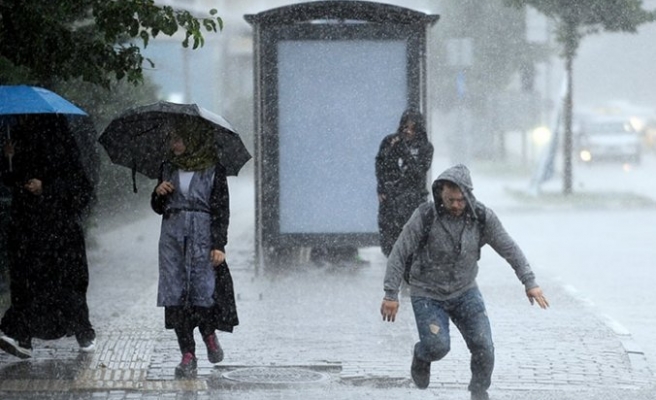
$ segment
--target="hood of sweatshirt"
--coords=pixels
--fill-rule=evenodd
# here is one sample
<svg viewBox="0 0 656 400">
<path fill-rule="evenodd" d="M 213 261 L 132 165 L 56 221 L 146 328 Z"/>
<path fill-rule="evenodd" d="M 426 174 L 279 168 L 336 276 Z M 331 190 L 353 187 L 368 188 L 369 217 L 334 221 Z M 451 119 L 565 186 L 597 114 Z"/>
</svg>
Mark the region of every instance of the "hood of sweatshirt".
<svg viewBox="0 0 656 400">
<path fill-rule="evenodd" d="M 470 171 L 464 164 L 459 164 L 447 169 L 439 175 L 432 185 L 432 193 L 436 210 L 440 215 L 445 212 L 441 196 L 442 185 L 444 181 L 449 181 L 457 185 L 464 195 L 468 206 L 466 211 L 472 218 L 476 219 L 477 217 L 475 211 L 476 199 L 473 193 L 473 186 Z"/>
</svg>

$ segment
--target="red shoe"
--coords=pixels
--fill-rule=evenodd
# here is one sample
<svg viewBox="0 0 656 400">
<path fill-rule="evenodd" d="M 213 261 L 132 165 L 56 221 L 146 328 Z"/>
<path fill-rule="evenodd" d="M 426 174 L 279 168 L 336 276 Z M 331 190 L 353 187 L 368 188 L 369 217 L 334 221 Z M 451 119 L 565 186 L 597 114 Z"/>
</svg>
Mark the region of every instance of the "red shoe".
<svg viewBox="0 0 656 400">
<path fill-rule="evenodd" d="M 190 378 L 194 377 L 197 371 L 197 360 L 194 354 L 190 352 L 183 353 L 182 359 L 179 365 L 175 369 L 175 376 L 178 378 Z"/>
<path fill-rule="evenodd" d="M 208 360 L 213 364 L 218 363 L 222 361 L 224 357 L 224 353 L 219 343 L 215 333 L 211 333 L 213 334 L 207 336 L 203 339 L 206 345 L 207 349 Z"/>
</svg>

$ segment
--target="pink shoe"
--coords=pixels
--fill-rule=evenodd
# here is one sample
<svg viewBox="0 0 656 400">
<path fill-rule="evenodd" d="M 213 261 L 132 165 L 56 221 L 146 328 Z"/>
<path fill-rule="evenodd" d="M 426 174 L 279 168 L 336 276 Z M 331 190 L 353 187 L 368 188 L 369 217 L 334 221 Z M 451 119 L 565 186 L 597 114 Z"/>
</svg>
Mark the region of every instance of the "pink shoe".
<svg viewBox="0 0 656 400">
<path fill-rule="evenodd" d="M 205 343 L 207 348 L 208 360 L 212 363 L 218 363 L 222 361 L 224 357 L 224 353 L 219 343 L 215 333 L 211 333 L 213 334 L 207 336 L 203 339 Z"/>
<path fill-rule="evenodd" d="M 183 353 L 182 359 L 180 363 L 175 370 L 175 376 L 178 378 L 193 378 L 197 371 L 197 360 L 194 354 L 190 352 Z"/>
</svg>

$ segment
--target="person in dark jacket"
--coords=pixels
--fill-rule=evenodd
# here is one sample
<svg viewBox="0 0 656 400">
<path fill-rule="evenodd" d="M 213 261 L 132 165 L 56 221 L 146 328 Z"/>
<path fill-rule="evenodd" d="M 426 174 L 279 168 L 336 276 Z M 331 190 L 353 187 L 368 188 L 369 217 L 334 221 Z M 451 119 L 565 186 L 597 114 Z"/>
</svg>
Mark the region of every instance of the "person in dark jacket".
<svg viewBox="0 0 656 400">
<path fill-rule="evenodd" d="M 433 154 L 433 146 L 428 140 L 422 116 L 419 112 L 409 109 L 403 113 L 396 132 L 385 137 L 381 143 L 375 161 L 375 167 L 379 205 L 378 220 L 381 250 L 385 256 L 389 256 L 393 246 L 404 225 L 416 207 L 426 201 L 428 194 L 426 186 L 426 175 L 431 165 Z"/>
<path fill-rule="evenodd" d="M 197 361 L 194 337 L 194 330 L 197 326 L 207 349 L 208 360 L 213 364 L 223 360 L 224 354 L 216 335 L 215 330 L 232 332 L 238 321 L 232 278 L 226 260 L 225 250 L 229 220 L 229 193 L 225 170 L 218 161 L 211 135 L 204 139 L 198 132 L 192 131 L 180 124 L 172 133 L 170 142 L 172 153 L 171 159 L 163 164 L 160 178 L 152 194 L 151 205 L 154 211 L 163 216 L 159 244 L 159 281 L 157 305 L 165 308 L 165 327 L 175 331 L 183 358 L 175 371 L 177 377 L 191 377 L 197 372 Z"/>
<path fill-rule="evenodd" d="M 448 169 L 438 176 L 432 186 L 434 202 L 427 202 L 418 207 L 404 227 L 389 256 L 384 283 L 385 294 L 380 311 L 384 320 L 394 322 L 399 306 L 398 293 L 407 265 L 407 260 L 413 256 L 407 281 L 420 340 L 415 345 L 410 374 L 417 387 L 424 389 L 429 385 L 431 362 L 441 360 L 450 350 L 449 320 L 453 321 L 461 333 L 471 354 L 471 367 L 472 375 L 469 386 L 472 400 L 487 400 L 494 364 L 494 349 L 489 321 L 484 302 L 476 282 L 481 247 L 488 244 L 509 263 L 521 283 L 531 304 L 537 303 L 543 309 L 549 305 L 524 254 L 504 228 L 494 212 L 475 199 L 469 169 L 461 164 Z"/>
<path fill-rule="evenodd" d="M 0 329 L 4 334 L 0 339 L 0 348 L 20 358 L 29 358 L 32 354 L 32 338 L 51 340 L 74 334 L 82 351 L 94 351 L 96 334 L 90 322 L 86 296 L 89 278 L 82 218 L 94 196 L 94 188 L 82 165 L 79 150 L 63 118 L 54 116 L 24 116 L 12 131 L 12 140 L 5 142 L 2 172 L 3 183 L 12 190 L 11 213 L 7 243 L 9 265 L 11 304 L 0 322 Z"/>
</svg>

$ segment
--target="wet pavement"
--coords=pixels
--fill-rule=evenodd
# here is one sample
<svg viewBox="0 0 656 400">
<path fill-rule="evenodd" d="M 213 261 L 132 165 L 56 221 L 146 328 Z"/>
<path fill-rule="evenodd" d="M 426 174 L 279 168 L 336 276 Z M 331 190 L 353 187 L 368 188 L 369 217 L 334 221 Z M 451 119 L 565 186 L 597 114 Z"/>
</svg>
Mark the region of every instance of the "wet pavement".
<svg viewBox="0 0 656 400">
<path fill-rule="evenodd" d="M 91 281 L 89 304 L 98 335 L 96 352 L 88 355 L 79 354 L 74 337 L 53 341 L 34 341 L 33 359 L 25 361 L 0 353 L 0 399 L 316 399 L 468 399 L 469 354 L 457 330 L 452 329 L 452 350 L 442 361 L 433 364 L 430 387 L 423 391 L 415 388 L 409 376 L 412 347 L 417 337 L 409 298 L 401 297 L 401 310 L 396 323 L 384 323 L 379 315 L 385 260 L 378 248 L 360 249 L 366 264 L 317 266 L 304 259 L 283 272 L 257 271 L 253 264 L 252 184 L 246 179 L 230 181 L 233 205 L 228 257 L 235 283 L 240 323 L 233 334 L 218 334 L 226 355 L 222 364 L 210 365 L 197 332 L 199 367 L 196 379 L 175 379 L 173 371 L 180 358 L 174 333 L 163 328 L 163 311 L 156 307 L 158 217 L 144 208 L 143 218 L 126 222 L 106 231 L 102 224 L 95 229 L 95 244 L 89 250 Z M 492 399 L 583 399 L 656 399 L 656 379 L 629 333 L 618 334 L 594 310 L 567 289 L 567 284 L 538 275 L 538 280 L 553 306 L 546 311 L 530 306 L 512 270 L 497 256 L 483 256 L 479 283 L 490 314 L 496 349 L 496 365 L 490 395 Z M 490 205 L 510 206 L 510 199 L 480 197 Z M 490 180 L 476 192 L 493 196 L 496 186 Z"/>
</svg>

